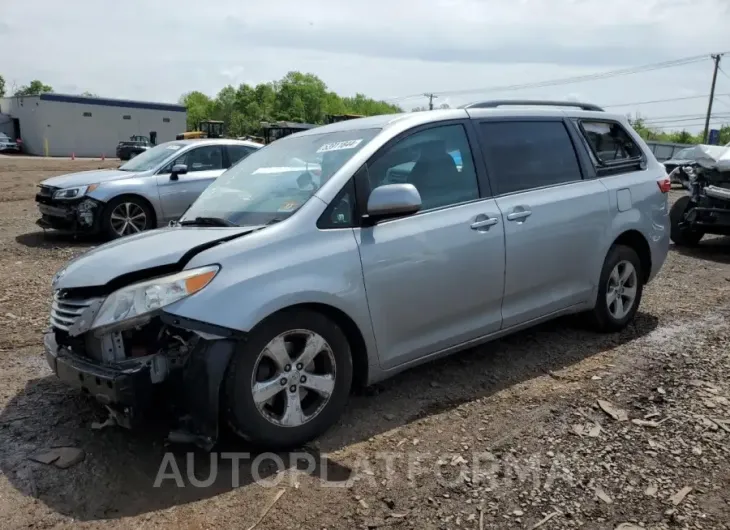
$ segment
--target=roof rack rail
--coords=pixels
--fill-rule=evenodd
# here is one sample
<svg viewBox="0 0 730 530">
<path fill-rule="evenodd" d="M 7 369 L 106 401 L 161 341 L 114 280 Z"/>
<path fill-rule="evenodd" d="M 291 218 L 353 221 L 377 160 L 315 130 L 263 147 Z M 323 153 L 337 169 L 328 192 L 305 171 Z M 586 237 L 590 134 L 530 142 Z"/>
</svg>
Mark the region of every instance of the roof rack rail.
<svg viewBox="0 0 730 530">
<path fill-rule="evenodd" d="M 459 108 L 467 109 L 471 108 L 475 109 L 480 108 L 495 108 L 503 106 L 543 106 L 566 107 L 574 107 L 589 111 L 604 111 L 604 109 L 594 104 L 568 101 L 533 100 L 492 100 L 490 101 L 476 102 L 463 105 Z"/>
</svg>

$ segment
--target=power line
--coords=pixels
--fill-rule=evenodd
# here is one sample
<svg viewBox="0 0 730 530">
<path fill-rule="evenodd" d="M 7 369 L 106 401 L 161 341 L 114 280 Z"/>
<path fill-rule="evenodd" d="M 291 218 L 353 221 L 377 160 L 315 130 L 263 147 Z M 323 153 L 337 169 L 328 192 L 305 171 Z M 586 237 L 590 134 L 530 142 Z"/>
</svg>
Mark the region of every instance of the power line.
<svg viewBox="0 0 730 530">
<path fill-rule="evenodd" d="M 718 69 L 723 75 L 729 79 L 730 79 L 730 75 L 728 75 L 718 64 Z"/>
<path fill-rule="evenodd" d="M 643 120 L 642 121 L 645 125 L 649 126 L 662 124 L 673 123 L 683 123 L 692 122 L 701 121 L 699 122 L 705 121 L 705 116 L 701 116 L 697 115 L 699 116 L 685 118 L 671 119 Z M 730 120 L 730 114 L 725 114 L 721 115 L 714 115 L 711 121 L 724 120 Z"/>
<path fill-rule="evenodd" d="M 676 114 L 663 116 L 642 118 L 643 122 L 644 121 L 664 120 L 669 119 L 676 119 L 691 118 L 700 117 L 704 118 L 705 115 L 702 113 L 692 113 L 690 114 Z M 714 113 L 713 116 L 717 115 L 719 116 L 723 116 L 727 113 L 722 113 L 718 114 Z"/>
<path fill-rule="evenodd" d="M 611 108 L 631 106 L 638 105 L 645 105 L 659 103 L 688 100 L 695 99 L 702 99 L 710 96 L 708 94 L 704 94 L 702 95 L 670 98 L 654 100 L 635 102 L 615 104 L 605 105 L 601 105 L 602 107 L 607 108 Z M 724 96 L 730 96 L 730 93 L 726 93 L 722 94 L 716 94 L 715 97 Z"/>
<path fill-rule="evenodd" d="M 432 92 L 435 94 L 456 96 L 477 93 L 482 93 L 533 88 L 541 88 L 604 79 L 621 76 L 629 75 L 696 63 L 705 60 L 709 57 L 707 53 L 702 55 L 694 56 L 685 58 L 610 71 L 558 79 L 548 80 L 530 83 L 499 86 L 461 90 L 449 90 Z M 386 101 L 397 101 L 419 97 L 423 97 L 423 93 L 387 99 Z"/>
<path fill-rule="evenodd" d="M 698 127 L 704 125 L 704 119 L 701 119 L 700 121 L 692 123 L 670 124 L 652 125 L 648 127 L 651 129 L 659 129 L 661 130 L 666 129 L 683 130 L 687 127 Z M 726 121 L 724 122 L 711 122 L 711 127 L 720 127 L 725 126 L 730 123 Z"/>
</svg>

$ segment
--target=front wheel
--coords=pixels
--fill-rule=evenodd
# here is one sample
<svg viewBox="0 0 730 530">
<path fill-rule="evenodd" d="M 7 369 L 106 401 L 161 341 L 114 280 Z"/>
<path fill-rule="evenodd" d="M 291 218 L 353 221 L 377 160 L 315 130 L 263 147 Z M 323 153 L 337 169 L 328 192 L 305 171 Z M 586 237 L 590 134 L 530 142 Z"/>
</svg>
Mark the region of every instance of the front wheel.
<svg viewBox="0 0 730 530">
<path fill-rule="evenodd" d="M 687 215 L 695 205 L 690 196 L 683 196 L 674 203 L 670 210 L 670 238 L 677 246 L 696 246 L 704 235 L 704 232 L 693 229 L 685 225 Z"/>
<path fill-rule="evenodd" d="M 593 325 L 600 332 L 612 332 L 619 331 L 626 327 L 636 314 L 640 303 L 643 291 L 643 273 L 640 259 L 637 254 L 632 248 L 622 245 L 614 245 L 610 249 L 603 266 L 598 287 L 598 294 L 595 307 L 589 315 Z"/>
<path fill-rule="evenodd" d="M 349 343 L 341 329 L 332 321 L 320 313 L 303 310 L 291 310 L 274 315 L 256 327 L 234 356 L 226 376 L 225 395 L 227 422 L 235 433 L 256 445 L 270 449 L 285 449 L 298 447 L 323 433 L 338 420 L 346 404 L 352 381 L 352 361 Z"/>
<path fill-rule="evenodd" d="M 102 214 L 102 230 L 108 239 L 114 239 L 148 230 L 155 227 L 155 217 L 154 212 L 150 206 L 143 200 L 134 196 L 122 196 L 114 199 L 107 204 Z"/>
</svg>

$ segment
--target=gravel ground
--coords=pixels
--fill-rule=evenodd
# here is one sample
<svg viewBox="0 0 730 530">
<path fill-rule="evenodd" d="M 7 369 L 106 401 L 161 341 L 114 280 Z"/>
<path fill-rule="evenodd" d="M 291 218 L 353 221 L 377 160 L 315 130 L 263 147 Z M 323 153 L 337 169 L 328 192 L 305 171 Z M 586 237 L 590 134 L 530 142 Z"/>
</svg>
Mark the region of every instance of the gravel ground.
<svg viewBox="0 0 730 530">
<path fill-rule="evenodd" d="M 251 455 L 232 466 L 231 455 L 194 453 L 164 446 L 164 432 L 131 433 L 115 428 L 92 430 L 91 423 L 104 418 L 98 406 L 52 379 L 41 355 L 40 332 L 46 326 L 52 274 L 68 260 L 96 243 L 42 235 L 35 227 L 34 185 L 48 175 L 112 165 L 116 162 L 5 158 L 0 160 L 0 272 L 7 282 L 0 300 L 0 516 L 3 528 L 136 528 L 169 527 L 181 528 L 332 529 L 368 528 L 421 529 L 572 528 L 615 529 L 730 528 L 730 365 L 728 354 L 730 299 L 730 240 L 713 238 L 692 252 L 673 249 L 659 277 L 647 289 L 635 323 L 618 335 L 596 335 L 581 328 L 574 319 L 562 319 L 414 370 L 353 396 L 341 423 L 300 455 Z M 50 466 L 30 459 L 57 446 L 75 448 Z M 250 449 L 232 439 L 225 439 L 221 451 L 241 453 Z"/>
</svg>

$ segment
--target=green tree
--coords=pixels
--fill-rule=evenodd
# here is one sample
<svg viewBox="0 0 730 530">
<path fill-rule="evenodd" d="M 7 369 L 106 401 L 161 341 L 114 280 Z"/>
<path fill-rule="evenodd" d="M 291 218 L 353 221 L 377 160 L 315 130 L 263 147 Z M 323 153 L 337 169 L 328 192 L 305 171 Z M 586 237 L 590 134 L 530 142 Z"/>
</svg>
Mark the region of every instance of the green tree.
<svg viewBox="0 0 730 530">
<path fill-rule="evenodd" d="M 0 97 L 4 97 L 5 93 L 5 81 L 3 77 L 1 75 L 0 78 Z"/>
<path fill-rule="evenodd" d="M 227 86 L 220 90 L 215 98 L 211 98 L 200 92 L 189 92 L 180 97 L 180 101 L 188 110 L 188 130 L 194 130 L 202 119 L 217 119 L 225 122 L 228 135 L 237 136 L 260 133 L 261 121 L 285 120 L 319 124 L 324 123 L 327 114 L 353 114 L 370 115 L 401 112 L 400 107 L 368 98 L 362 94 L 344 98 L 329 90 L 324 82 L 313 74 L 292 71 L 278 81 L 263 83 L 254 86 L 243 84 L 237 87 Z"/>
<path fill-rule="evenodd" d="M 98 97 L 98 95 L 94 93 L 87 91 L 83 91 L 81 95 L 87 97 Z"/>
<path fill-rule="evenodd" d="M 17 89 L 14 95 L 17 96 L 28 96 L 39 95 L 45 93 L 53 92 L 53 88 L 50 86 L 43 83 L 39 80 L 32 80 L 29 85 L 24 85 Z"/>
<path fill-rule="evenodd" d="M 208 96 L 198 91 L 193 91 L 182 95 L 179 100 L 180 104 L 185 106 L 187 110 L 187 130 L 196 130 L 200 121 L 211 118 L 213 110 L 213 102 Z"/>
</svg>

